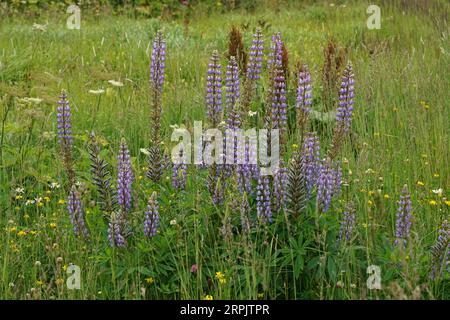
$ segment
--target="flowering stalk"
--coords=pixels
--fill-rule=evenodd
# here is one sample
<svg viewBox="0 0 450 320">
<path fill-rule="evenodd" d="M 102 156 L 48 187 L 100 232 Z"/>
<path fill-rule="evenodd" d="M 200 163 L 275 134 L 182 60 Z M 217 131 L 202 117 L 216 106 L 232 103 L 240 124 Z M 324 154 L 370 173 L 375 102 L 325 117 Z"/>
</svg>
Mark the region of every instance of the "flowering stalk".
<svg viewBox="0 0 450 320">
<path fill-rule="evenodd" d="M 238 65 L 234 56 L 231 56 L 229 64 L 227 65 L 226 80 L 226 102 L 225 106 L 226 114 L 226 121 L 229 128 L 239 128 L 240 122 L 236 123 L 239 118 L 238 101 L 240 98 L 240 87 L 239 70 Z"/>
<path fill-rule="evenodd" d="M 125 235 L 125 231 L 121 222 L 120 215 L 119 216 L 115 213 L 117 212 L 112 212 L 110 218 L 110 220 L 108 226 L 108 239 L 111 247 L 125 247 L 127 244 L 126 236 Z"/>
<path fill-rule="evenodd" d="M 271 223 L 272 221 L 271 195 L 270 188 L 270 182 L 268 176 L 260 176 L 258 180 L 257 189 L 257 213 L 258 221 L 262 223 Z"/>
<path fill-rule="evenodd" d="M 156 192 L 153 192 L 148 202 L 147 211 L 145 212 L 144 229 L 144 233 L 146 237 L 152 237 L 156 235 L 158 230 L 160 217 L 159 210 L 159 205 L 157 200 L 157 196 Z"/>
<path fill-rule="evenodd" d="M 398 203 L 399 205 L 397 212 L 396 219 L 395 245 L 400 245 L 406 246 L 408 237 L 409 238 L 412 221 L 412 204 L 410 195 L 408 190 L 407 185 L 404 185 L 400 199 Z"/>
<path fill-rule="evenodd" d="M 312 95 L 311 76 L 307 65 L 303 65 L 300 70 L 298 75 L 297 98 L 296 104 L 297 122 L 300 134 L 301 138 L 306 129 L 306 126 L 312 103 Z M 299 140 L 302 141 L 302 139 Z"/>
<path fill-rule="evenodd" d="M 306 182 L 308 197 L 310 196 L 315 185 L 316 185 L 320 170 L 320 142 L 319 138 L 315 132 L 311 133 L 307 133 L 304 140 L 303 146 L 303 150 L 302 161 L 304 166 Z"/>
<path fill-rule="evenodd" d="M 207 92 L 206 96 L 207 116 L 209 120 L 212 127 L 215 129 L 221 120 L 222 112 L 222 89 L 221 66 L 219 60 L 218 52 L 215 50 L 212 54 L 209 65 L 207 79 Z"/>
<path fill-rule="evenodd" d="M 129 152 L 126 143 L 124 139 L 122 139 L 120 145 L 118 159 L 118 167 L 117 190 L 117 201 L 122 213 L 126 215 L 131 208 L 132 202 L 131 196 L 132 190 L 132 184 L 134 179 Z"/>
<path fill-rule="evenodd" d="M 254 92 L 255 91 L 257 82 L 260 78 L 262 66 L 264 46 L 264 41 L 262 35 L 261 29 L 257 28 L 255 33 L 253 37 L 252 44 L 249 55 L 249 60 L 247 65 L 246 76 L 244 87 L 244 93 L 242 105 L 243 111 L 246 114 L 249 110 L 250 104 L 253 98 Z"/>
<path fill-rule="evenodd" d="M 68 189 L 69 191 L 75 182 L 75 173 L 73 167 L 73 157 L 72 153 L 73 143 L 72 129 L 71 118 L 71 110 L 67 96 L 65 92 L 63 91 L 60 96 L 60 100 L 58 101 L 57 114 L 57 124 L 58 138 L 61 150 L 61 154 L 63 159 L 63 163 L 66 173 L 68 180 Z"/>
<path fill-rule="evenodd" d="M 288 167 L 287 176 L 287 185 L 286 200 L 288 212 L 291 213 L 294 218 L 297 218 L 304 209 L 306 205 L 307 195 L 307 182 L 305 176 L 305 172 L 304 163 L 301 158 L 301 153 L 297 151 L 295 154 Z"/>
<path fill-rule="evenodd" d="M 329 158 L 323 160 L 319 170 L 319 174 L 317 182 L 317 203 L 318 207 L 321 212 L 327 212 L 330 206 L 332 198 L 340 192 L 341 182 L 341 172 L 339 164 L 333 163 L 331 159 Z"/>
<path fill-rule="evenodd" d="M 150 136 L 149 161 L 149 170 L 147 175 L 152 181 L 157 182 L 161 179 L 163 168 L 163 156 L 160 146 L 161 140 L 160 133 L 162 106 L 162 97 L 165 73 L 166 45 L 161 31 L 158 31 L 153 44 L 150 67 L 150 88 L 152 101 L 151 104 L 151 115 L 150 128 L 151 132 Z"/>
<path fill-rule="evenodd" d="M 337 154 L 342 144 L 343 140 L 345 136 L 349 131 L 351 126 L 353 111 L 354 97 L 354 76 L 351 64 L 348 64 L 346 68 L 344 69 L 339 92 L 339 106 L 337 110 L 336 119 L 336 124 L 333 137 L 332 144 L 329 155 L 333 159 Z"/>
<path fill-rule="evenodd" d="M 449 265 L 450 261 L 450 225 L 448 221 L 444 220 L 440 229 L 438 232 L 438 238 L 436 244 L 432 248 L 432 268 L 430 276 L 432 280 L 438 279 L 443 273 L 445 267 Z"/>
<path fill-rule="evenodd" d="M 75 236 L 80 237 L 87 239 L 89 238 L 89 233 L 85 223 L 84 211 L 82 207 L 80 193 L 77 191 L 75 186 L 72 186 L 71 190 L 68 197 L 68 209 Z"/>
<path fill-rule="evenodd" d="M 355 209 L 352 203 L 349 203 L 345 211 L 343 212 L 340 224 L 340 229 L 338 241 L 340 243 L 347 242 L 351 240 L 353 233 L 353 229 L 355 225 L 356 222 Z"/>
<path fill-rule="evenodd" d="M 99 197 L 99 201 L 101 210 L 110 213 L 115 210 L 116 204 L 115 194 L 113 189 L 111 185 L 111 177 L 109 169 L 108 171 L 109 164 L 104 160 L 100 158 L 100 148 L 96 139 L 96 138 L 93 132 L 90 137 L 90 141 L 88 145 L 88 150 L 89 156 L 91 163 L 91 173 L 93 178 L 93 182 L 96 186 Z"/>
<path fill-rule="evenodd" d="M 184 159 L 182 150 L 180 150 L 180 163 L 174 163 L 172 167 L 172 186 L 176 189 L 185 189 L 186 185 L 187 173 L 187 168 L 186 159 Z"/>
</svg>

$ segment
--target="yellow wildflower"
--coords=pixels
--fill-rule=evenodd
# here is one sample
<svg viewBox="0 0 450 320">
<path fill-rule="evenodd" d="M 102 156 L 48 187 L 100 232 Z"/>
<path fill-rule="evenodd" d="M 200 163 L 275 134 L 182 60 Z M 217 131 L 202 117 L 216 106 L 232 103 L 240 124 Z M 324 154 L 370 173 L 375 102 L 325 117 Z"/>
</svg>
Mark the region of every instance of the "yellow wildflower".
<svg viewBox="0 0 450 320">
<path fill-rule="evenodd" d="M 219 282 L 220 284 L 224 284 L 226 283 L 226 279 L 222 272 L 218 271 L 220 272 L 216 272 L 215 277 Z"/>
<path fill-rule="evenodd" d="M 296 150 L 298 147 L 298 145 L 296 144 L 292 144 L 292 149 Z"/>
<path fill-rule="evenodd" d="M 429 203 L 431 206 L 436 206 L 437 204 L 438 203 L 434 200 L 430 200 Z"/>
<path fill-rule="evenodd" d="M 44 200 L 47 202 L 50 202 L 50 197 L 46 196 L 45 198 L 44 196 Z"/>
<path fill-rule="evenodd" d="M 386 200 L 390 198 L 391 197 L 387 194 L 384 194 L 384 199 L 386 199 Z"/>
<path fill-rule="evenodd" d="M 36 283 L 36 285 L 40 286 L 44 284 L 45 283 L 41 280 L 37 280 Z"/>
<path fill-rule="evenodd" d="M 438 178 L 440 175 L 438 173 L 434 173 L 433 176 L 434 178 Z"/>
<path fill-rule="evenodd" d="M 17 235 L 20 236 L 25 236 L 26 234 L 26 232 L 22 230 L 18 232 Z"/>
<path fill-rule="evenodd" d="M 204 300 L 213 300 L 213 296 L 211 295 L 205 295 L 203 299 Z"/>
<path fill-rule="evenodd" d="M 17 200 L 22 200 L 23 198 L 23 196 L 22 195 L 18 195 L 14 198 Z"/>
<path fill-rule="evenodd" d="M 446 201 L 443 202 L 448 206 L 450 206 L 450 200 L 446 200 Z"/>
<path fill-rule="evenodd" d="M 264 297 L 264 293 L 258 293 L 257 296 L 257 298 L 262 299 Z"/>
<path fill-rule="evenodd" d="M 150 285 L 154 283 L 154 278 L 152 277 L 147 277 L 145 280 L 147 283 L 148 284 Z"/>
<path fill-rule="evenodd" d="M 369 206 L 373 206 L 373 201 L 372 200 L 368 200 L 368 204 Z"/>
<path fill-rule="evenodd" d="M 16 232 L 17 230 L 17 228 L 15 227 L 11 227 L 10 229 L 9 227 L 9 232 L 12 233 Z"/>
<path fill-rule="evenodd" d="M 420 181 L 417 181 L 417 186 L 424 186 L 425 185 L 424 182 Z"/>
<path fill-rule="evenodd" d="M 49 226 L 54 229 L 56 229 L 57 225 L 56 223 L 50 223 Z"/>
<path fill-rule="evenodd" d="M 58 199 L 58 204 L 60 205 L 64 205 L 65 204 L 65 200 L 64 199 L 60 199 L 59 201 Z"/>
</svg>

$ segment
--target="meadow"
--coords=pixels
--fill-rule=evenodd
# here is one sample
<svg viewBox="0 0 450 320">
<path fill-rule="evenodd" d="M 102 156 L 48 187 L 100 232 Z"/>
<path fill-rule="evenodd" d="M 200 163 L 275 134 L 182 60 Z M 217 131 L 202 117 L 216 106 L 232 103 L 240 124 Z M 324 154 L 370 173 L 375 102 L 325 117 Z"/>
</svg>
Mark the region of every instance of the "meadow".
<svg viewBox="0 0 450 320">
<path fill-rule="evenodd" d="M 266 0 L 251 10 L 240 8 L 225 10 L 221 1 L 209 7 L 201 3 L 180 17 L 136 16 L 107 7 L 94 10 L 81 7 L 81 30 L 68 30 L 65 6 L 48 11 L 2 13 L 0 24 L 0 299 L 450 299 L 450 219 L 449 120 L 450 49 L 448 17 L 450 6 L 444 1 L 417 1 L 439 6 L 409 6 L 402 1 L 380 1 L 381 29 L 369 30 L 366 26 L 368 1 L 273 1 Z M 246 128 L 274 126 L 282 131 L 281 157 L 284 171 L 273 177 L 261 178 L 256 170 L 246 177 L 247 167 L 187 165 L 175 166 L 169 161 L 172 148 L 177 144 L 170 139 L 175 127 L 193 131 L 194 121 L 203 121 L 204 128 L 228 125 L 232 109 Z M 264 43 L 260 79 L 249 81 L 254 34 L 260 32 Z M 228 88 L 227 65 L 235 61 L 241 96 L 229 106 L 234 91 Z M 74 265 L 80 268 L 80 289 L 71 289 L 66 284 Z M 369 288 L 375 273 L 369 266 L 378 266 L 381 288 Z M 231 41 L 229 35 L 234 25 L 237 40 Z M 230 58 L 230 51 L 237 49 L 237 60 Z M 221 69 L 222 79 L 217 79 L 217 69 Z"/>
</svg>

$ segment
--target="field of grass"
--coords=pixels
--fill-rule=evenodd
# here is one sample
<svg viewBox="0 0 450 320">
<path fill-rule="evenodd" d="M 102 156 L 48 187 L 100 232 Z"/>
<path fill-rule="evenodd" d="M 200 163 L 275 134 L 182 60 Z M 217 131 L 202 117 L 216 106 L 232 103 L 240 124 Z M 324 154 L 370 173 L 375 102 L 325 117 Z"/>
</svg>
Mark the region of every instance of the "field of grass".
<svg viewBox="0 0 450 320">
<path fill-rule="evenodd" d="M 381 30 L 369 30 L 366 25 L 368 3 L 361 1 L 320 2 L 313 4 L 281 4 L 277 1 L 267 1 L 252 12 L 195 9 L 186 27 L 185 21 L 83 12 L 81 30 L 66 29 L 67 14 L 34 16 L 18 15 L 1 18 L 0 27 L 0 299 L 397 299 L 401 298 L 450 299 L 448 262 L 444 262 L 442 275 L 432 280 L 433 250 L 443 221 L 449 218 L 450 50 L 448 16 L 442 16 L 445 5 L 436 13 L 398 6 L 381 6 Z M 261 84 L 250 108 L 258 113 L 253 120 L 261 129 L 268 86 L 266 63 L 271 35 L 280 31 L 289 56 L 287 91 L 289 133 L 285 163 L 301 145 L 295 132 L 296 63 L 308 64 L 311 71 L 313 98 L 312 110 L 324 111 L 322 72 L 324 49 L 330 39 L 346 50 L 355 75 L 354 115 L 350 133 L 337 156 L 342 168 L 342 189 L 327 212 L 320 212 L 313 196 L 297 218 L 284 211 L 274 214 L 272 223 L 256 223 L 249 233 L 242 232 L 239 204 L 242 198 L 232 177 L 228 180 L 223 204 L 213 205 L 206 183 L 209 170 L 189 166 L 185 191 L 174 189 L 171 182 L 172 170 L 165 170 L 161 182 L 155 183 L 146 177 L 148 162 L 143 148 L 149 148 L 150 112 L 149 66 L 153 40 L 157 31 L 162 30 L 167 45 L 166 74 L 162 104 L 161 132 L 165 153 L 170 156 L 172 125 L 184 126 L 191 130 L 196 119 L 206 121 L 205 89 L 209 56 L 217 49 L 223 67 L 227 66 L 228 32 L 233 24 L 241 30 L 246 50 L 250 47 L 255 28 L 260 25 L 266 42 Z M 135 178 L 132 194 L 133 206 L 128 218 L 133 231 L 125 248 L 111 247 L 108 241 L 108 219 L 97 204 L 98 192 L 93 184 L 87 145 L 94 130 L 101 147 L 101 157 L 109 163 L 114 189 L 117 176 L 117 156 L 121 139 L 126 139 Z M 67 181 L 57 137 L 57 102 L 63 89 L 70 101 L 74 139 L 73 157 L 77 184 L 80 190 L 90 239 L 86 241 L 74 235 L 67 207 Z M 394 245 L 398 202 L 405 183 L 412 198 L 412 224 L 406 247 Z M 143 224 L 148 199 L 155 190 L 160 209 L 160 225 L 156 237 L 144 237 Z M 354 204 L 356 221 L 351 240 L 344 243 L 337 241 L 344 208 L 350 202 Z M 331 143 L 334 123 L 311 120 L 310 129 L 318 132 L 321 143 L 321 157 L 325 157 Z M 67 270 L 72 263 L 81 269 L 81 289 L 67 289 Z M 367 268 L 370 264 L 381 267 L 381 290 L 369 290 Z M 256 217 L 256 197 L 249 195 L 250 217 Z M 33 27 L 34 23 L 46 25 L 45 30 Z M 115 86 L 109 80 L 120 81 L 124 86 Z M 448 246 L 442 259 L 450 259 Z"/>
</svg>

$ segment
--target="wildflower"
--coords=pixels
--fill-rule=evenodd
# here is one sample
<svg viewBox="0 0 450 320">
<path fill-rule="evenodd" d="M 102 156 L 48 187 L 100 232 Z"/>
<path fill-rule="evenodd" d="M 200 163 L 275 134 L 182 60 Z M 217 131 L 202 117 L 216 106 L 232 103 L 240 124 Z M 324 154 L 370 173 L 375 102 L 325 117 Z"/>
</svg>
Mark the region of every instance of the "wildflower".
<svg viewBox="0 0 450 320">
<path fill-rule="evenodd" d="M 57 121 L 58 137 L 62 155 L 64 167 L 66 171 L 67 176 L 69 180 L 69 186 L 73 185 L 75 174 L 73 169 L 72 158 L 72 154 L 73 138 L 72 133 L 71 114 L 71 110 L 67 96 L 65 92 L 63 91 L 58 102 L 57 115 Z"/>
<path fill-rule="evenodd" d="M 216 272 L 215 274 L 215 278 L 219 281 L 220 284 L 224 284 L 226 283 L 226 279 L 222 272 L 218 271 L 220 272 Z"/>
<path fill-rule="evenodd" d="M 341 183 L 341 175 L 340 170 L 338 165 L 333 163 L 330 158 L 328 158 L 323 160 L 321 165 L 317 182 L 317 200 L 319 207 L 322 212 L 326 212 L 329 208 L 331 203 L 332 197 L 336 195 L 339 191 Z"/>
<path fill-rule="evenodd" d="M 50 228 L 55 229 L 57 228 L 57 224 L 55 223 L 51 223 L 49 224 Z"/>
<path fill-rule="evenodd" d="M 412 217 L 411 213 L 412 209 L 410 195 L 406 184 L 403 188 L 402 193 L 400 197 L 399 206 L 397 211 L 396 226 L 395 239 L 396 237 L 395 243 L 397 246 L 401 241 L 403 245 L 406 245 L 407 238 L 409 237 L 411 227 Z"/>
<path fill-rule="evenodd" d="M 47 29 L 47 24 L 45 25 L 34 23 L 33 26 L 33 30 L 42 31 L 40 32 L 45 32 Z"/>
<path fill-rule="evenodd" d="M 434 173 L 433 176 L 434 178 L 438 178 L 440 175 L 438 173 Z"/>
<path fill-rule="evenodd" d="M 43 201 L 50 202 L 50 198 L 47 196 L 43 198 L 45 200 Z"/>
<path fill-rule="evenodd" d="M 69 212 L 71 223 L 72 223 L 75 236 L 81 236 L 86 239 L 89 237 L 89 233 L 85 223 L 84 213 L 81 202 L 81 194 L 77 191 L 75 186 L 73 186 L 69 194 L 68 201 L 67 200 L 68 205 L 67 207 Z M 56 223 L 55 226 L 56 228 Z"/>
<path fill-rule="evenodd" d="M 111 247 L 117 246 L 118 247 L 125 247 L 127 243 L 125 236 L 125 226 L 121 215 L 117 215 L 116 212 L 111 212 L 111 214 L 109 218 L 108 229 L 108 239 Z"/>
<path fill-rule="evenodd" d="M 219 122 L 221 121 L 220 117 L 222 109 L 222 89 L 221 66 L 219 60 L 218 52 L 215 50 L 212 54 L 209 65 L 207 77 L 207 92 L 206 96 L 207 116 L 209 120 L 212 127 L 216 127 Z"/>
<path fill-rule="evenodd" d="M 14 191 L 18 194 L 23 194 L 24 192 L 24 188 L 20 187 L 17 187 Z"/>
<path fill-rule="evenodd" d="M 198 269 L 198 265 L 197 264 L 193 264 L 190 269 L 190 272 L 193 273 L 197 273 Z"/>
<path fill-rule="evenodd" d="M 310 108 L 312 104 L 312 95 L 311 76 L 307 65 L 303 65 L 298 75 L 297 96 L 296 108 L 297 114 L 297 119 L 300 130 L 304 131 L 307 118 L 310 112 Z"/>
<path fill-rule="evenodd" d="M 39 261 L 35 261 L 34 265 L 37 267 L 40 267 L 41 266 L 41 262 Z"/>
<path fill-rule="evenodd" d="M 257 191 L 257 213 L 258 219 L 262 222 L 272 222 L 271 196 L 270 190 L 269 179 L 267 176 L 260 176 L 258 180 Z"/>
<path fill-rule="evenodd" d="M 256 111 L 248 111 L 248 115 L 251 117 L 255 116 L 257 113 Z"/>
<path fill-rule="evenodd" d="M 27 234 L 25 231 L 22 230 L 17 233 L 17 234 L 19 237 L 24 236 Z"/>
<path fill-rule="evenodd" d="M 433 193 L 439 195 L 437 196 L 441 197 L 443 193 L 443 189 L 441 188 L 437 189 L 433 189 L 432 191 Z"/>
<path fill-rule="evenodd" d="M 59 199 L 57 203 L 59 205 L 64 205 L 65 204 L 65 200 L 63 199 Z"/>
<path fill-rule="evenodd" d="M 257 296 L 258 299 L 260 299 L 264 298 L 264 293 L 258 293 Z"/>
<path fill-rule="evenodd" d="M 372 200 L 368 200 L 367 204 L 368 202 L 368 206 L 373 206 L 373 204 L 374 204 Z"/>
<path fill-rule="evenodd" d="M 450 206 L 450 200 L 445 200 L 444 203 L 448 206 Z"/>
<path fill-rule="evenodd" d="M 424 186 L 425 185 L 424 182 L 420 181 L 417 181 L 417 186 Z"/>
<path fill-rule="evenodd" d="M 22 200 L 23 198 L 23 196 L 21 195 L 16 195 L 15 198 L 17 200 Z"/>
<path fill-rule="evenodd" d="M 437 205 L 437 201 L 433 200 L 430 200 L 429 203 L 431 206 L 436 206 Z"/>
<path fill-rule="evenodd" d="M 340 225 L 340 229 L 338 241 L 340 242 L 343 241 L 348 241 L 352 238 L 353 230 L 354 227 L 356 222 L 355 210 L 353 204 L 350 203 L 347 207 L 347 209 L 343 212 Z"/>
<path fill-rule="evenodd" d="M 122 82 L 114 80 L 109 80 L 108 83 L 109 83 L 113 86 L 118 87 L 123 87 L 124 84 Z"/>
<path fill-rule="evenodd" d="M 152 49 L 150 69 L 150 82 L 152 89 L 158 93 L 158 95 L 162 95 L 164 81 L 165 77 L 165 70 L 166 48 L 166 44 L 161 31 L 158 31 L 154 40 Z"/>
<path fill-rule="evenodd" d="M 211 295 L 205 295 L 203 299 L 204 300 L 213 300 L 213 296 Z"/>
<path fill-rule="evenodd" d="M 240 98 L 240 89 L 239 70 L 237 62 L 235 57 L 231 55 L 229 64 L 227 65 L 226 78 L 225 85 L 226 83 L 226 102 L 225 106 L 227 111 L 227 122 L 229 127 L 234 128 L 239 127 L 239 119 L 235 119 L 239 114 L 235 108 L 237 102 Z"/>
<path fill-rule="evenodd" d="M 128 149 L 124 139 L 122 139 L 119 147 L 118 164 L 117 190 L 117 202 L 121 209 L 122 214 L 126 215 L 126 214 L 131 208 L 132 203 L 131 200 L 131 190 L 134 177 L 132 170 L 130 157 Z"/>
<path fill-rule="evenodd" d="M 170 219 L 170 223 L 169 221 L 170 225 L 172 225 L 172 226 L 177 224 L 177 220 L 176 219 L 172 219 L 171 221 Z"/>
<path fill-rule="evenodd" d="M 150 154 L 149 150 L 146 148 L 140 148 L 140 152 L 147 156 L 151 155 Z M 148 170 L 146 169 L 148 168 L 144 169 L 144 171 Z"/>
<path fill-rule="evenodd" d="M 390 198 L 391 197 L 387 194 L 384 194 L 383 198 L 384 196 L 384 200 L 385 198 L 386 200 Z"/>
<path fill-rule="evenodd" d="M 41 280 L 37 280 L 36 283 L 37 286 L 41 286 L 45 283 Z"/>
<path fill-rule="evenodd" d="M 153 237 L 157 234 L 157 230 L 159 226 L 160 215 L 159 214 L 159 206 L 158 204 L 156 192 L 153 192 L 152 196 L 151 197 L 148 202 L 147 210 L 145 213 L 144 228 L 144 232 L 145 236 L 149 237 Z"/>
<path fill-rule="evenodd" d="M 147 277 L 145 280 L 148 285 L 150 285 L 154 283 L 154 278 L 150 276 L 151 277 Z"/>
<path fill-rule="evenodd" d="M 305 137 L 303 148 L 303 152 L 302 161 L 304 166 L 308 195 L 311 195 L 312 189 L 316 185 L 319 174 L 320 168 L 320 142 L 317 135 L 314 131 L 313 133 L 307 133 Z"/>
</svg>

